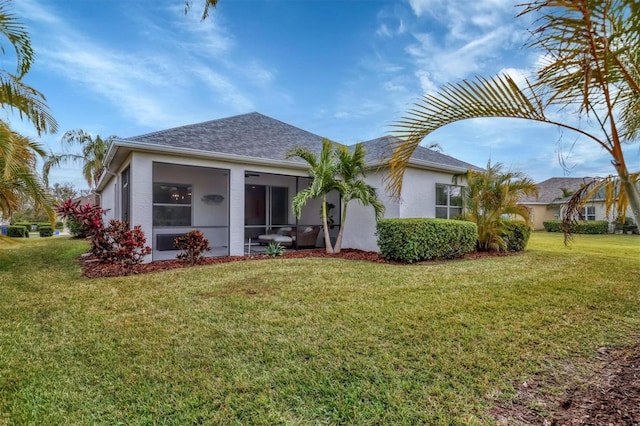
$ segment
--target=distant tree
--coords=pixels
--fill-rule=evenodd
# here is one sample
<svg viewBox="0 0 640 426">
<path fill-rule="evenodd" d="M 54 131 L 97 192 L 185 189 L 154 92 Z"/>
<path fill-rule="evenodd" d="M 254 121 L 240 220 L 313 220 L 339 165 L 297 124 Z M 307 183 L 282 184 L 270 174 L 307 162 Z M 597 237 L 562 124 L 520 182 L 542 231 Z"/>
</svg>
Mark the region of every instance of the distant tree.
<svg viewBox="0 0 640 426">
<path fill-rule="evenodd" d="M 43 167 L 43 174 L 44 182 L 48 185 L 50 171 L 53 167 L 57 167 L 66 162 L 78 162 L 83 164 L 82 171 L 84 177 L 90 188 L 94 188 L 98 181 L 104 170 L 103 161 L 110 145 L 117 136 L 111 136 L 105 139 L 98 135 L 93 137 L 87 132 L 79 129 L 66 132 L 61 139 L 63 146 L 81 145 L 82 154 L 71 153 L 51 154 L 46 157 Z"/>
<path fill-rule="evenodd" d="M 388 186 L 396 194 L 400 194 L 403 174 L 415 149 L 425 137 L 441 127 L 461 120 L 484 117 L 518 118 L 550 124 L 576 132 L 587 140 L 599 145 L 610 158 L 617 174 L 613 180 L 618 181 L 619 195 L 628 201 L 637 222 L 640 222 L 640 194 L 638 173 L 629 170 L 623 151 L 624 144 L 637 142 L 640 131 L 640 8 L 638 0 L 539 0 L 525 4 L 521 15 L 538 14 L 530 46 L 542 49 L 545 55 L 534 81 L 525 81 L 524 87 L 520 87 L 511 76 L 504 75 L 482 78 L 447 85 L 435 94 L 427 94 L 395 126 L 395 133 L 401 140 L 389 162 L 390 170 Z M 575 107 L 577 117 L 583 118 L 578 125 L 557 120 L 557 115 L 549 112 Z M 625 205 L 618 203 L 619 214 L 624 214 Z M 595 122 L 595 129 L 586 126 Z M 607 199 L 609 205 L 617 199 Z"/>
<path fill-rule="evenodd" d="M 521 216 L 526 222 L 530 222 L 529 212 L 526 207 L 518 204 L 519 199 L 523 196 L 538 195 L 538 189 L 536 184 L 522 173 L 513 171 L 504 171 L 504 167 L 500 162 L 492 166 L 489 162 L 485 171 L 469 170 L 465 176 L 466 183 L 465 194 L 465 218 L 477 224 L 478 230 L 478 251 L 501 251 L 506 250 L 507 244 L 502 237 L 505 230 L 504 216 L 509 215 Z"/>
<path fill-rule="evenodd" d="M 56 182 L 53 186 L 49 188 L 51 194 L 55 204 L 57 206 L 61 204 L 65 201 L 69 199 L 73 199 L 80 195 L 77 189 L 70 182 L 66 182 L 61 184 Z"/>
</svg>

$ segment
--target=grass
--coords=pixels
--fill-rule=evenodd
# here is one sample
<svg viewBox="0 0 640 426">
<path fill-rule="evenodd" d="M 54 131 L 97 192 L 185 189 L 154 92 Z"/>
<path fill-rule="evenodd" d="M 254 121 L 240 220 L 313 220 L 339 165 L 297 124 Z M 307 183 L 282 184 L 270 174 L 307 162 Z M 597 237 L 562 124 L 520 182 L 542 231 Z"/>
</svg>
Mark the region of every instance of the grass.
<svg viewBox="0 0 640 426">
<path fill-rule="evenodd" d="M 0 245 L 0 424 L 321 424 L 494 424 L 489 412 L 494 403 L 515 397 L 514 384 L 536 376 L 555 377 L 561 364 L 594 359 L 597 347 L 626 346 L 637 340 L 640 323 L 640 238 L 629 236 L 577 236 L 571 248 L 564 247 L 561 234 L 535 233 L 525 254 L 507 257 L 402 266 L 324 259 L 281 259 L 213 265 L 138 276 L 89 280 L 81 276 L 75 258 L 86 249 L 85 243 L 61 238 L 36 239 Z"/>
</svg>

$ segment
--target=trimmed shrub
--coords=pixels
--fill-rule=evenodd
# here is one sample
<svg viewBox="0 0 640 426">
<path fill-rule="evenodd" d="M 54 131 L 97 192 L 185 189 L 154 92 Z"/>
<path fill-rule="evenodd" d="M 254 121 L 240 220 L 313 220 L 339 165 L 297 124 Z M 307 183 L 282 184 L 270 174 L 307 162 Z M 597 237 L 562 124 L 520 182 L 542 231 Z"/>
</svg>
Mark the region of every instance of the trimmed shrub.
<svg viewBox="0 0 640 426">
<path fill-rule="evenodd" d="M 120 264 L 124 269 L 129 269 L 143 261 L 145 256 L 151 252 L 151 248 L 145 245 L 146 239 L 140 225 L 136 225 L 132 231 L 127 222 L 116 220 L 111 220 L 108 227 L 96 229 L 91 237 L 92 253 L 103 263 L 107 263 Z"/>
<path fill-rule="evenodd" d="M 53 229 L 50 225 L 44 226 L 46 225 L 40 225 L 39 228 L 39 233 L 40 237 L 51 237 L 53 234 Z"/>
<path fill-rule="evenodd" d="M 477 226 L 472 222 L 442 219 L 410 218 L 412 219 L 382 219 L 378 221 L 376 233 L 381 256 L 388 260 L 410 263 L 437 258 L 458 258 L 475 251 L 478 237 Z"/>
<path fill-rule="evenodd" d="M 607 234 L 609 231 L 609 222 L 599 220 L 593 221 L 580 220 L 570 223 L 570 232 L 577 234 Z M 543 226 L 547 232 L 563 232 L 562 227 L 562 220 L 551 220 L 543 222 Z"/>
<path fill-rule="evenodd" d="M 547 221 L 544 221 L 543 224 L 544 229 L 548 232 L 562 232 L 562 221 L 560 220 L 551 220 Z"/>
<path fill-rule="evenodd" d="M 30 222 L 26 222 L 22 221 L 20 222 L 16 222 L 12 225 L 16 226 L 20 226 L 24 227 L 27 231 L 28 232 L 32 230 L 32 225 L 36 225 L 36 229 L 37 228 L 37 224 L 33 224 Z"/>
<path fill-rule="evenodd" d="M 505 241 L 507 245 L 507 251 L 519 252 L 525 249 L 531 234 L 531 227 L 526 223 L 522 221 L 504 221 L 504 230 L 501 234 L 501 236 Z"/>
<path fill-rule="evenodd" d="M 59 221 L 55 223 L 55 229 L 58 230 L 62 230 L 64 227 L 64 223 L 61 221 Z"/>
<path fill-rule="evenodd" d="M 7 227 L 7 236 L 9 237 L 20 238 L 29 237 L 27 228 L 25 226 L 19 225 L 13 225 Z"/>
<path fill-rule="evenodd" d="M 203 235 L 201 231 L 197 230 L 192 230 L 187 233 L 174 239 L 174 246 L 182 251 L 177 255 L 177 259 L 183 260 L 186 263 L 194 265 L 202 260 L 203 252 L 211 250 L 209 242 Z"/>
</svg>

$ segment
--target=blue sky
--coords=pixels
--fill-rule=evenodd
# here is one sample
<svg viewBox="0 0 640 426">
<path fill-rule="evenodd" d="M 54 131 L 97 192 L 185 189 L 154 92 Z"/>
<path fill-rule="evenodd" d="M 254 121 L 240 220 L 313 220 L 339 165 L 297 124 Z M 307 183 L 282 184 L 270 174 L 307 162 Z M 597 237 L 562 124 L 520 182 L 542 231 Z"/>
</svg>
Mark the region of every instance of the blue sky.
<svg viewBox="0 0 640 426">
<path fill-rule="evenodd" d="M 163 129 L 256 111 L 347 145 L 385 135 L 422 94 L 459 79 L 505 72 L 517 77 L 531 74 L 541 54 L 525 47 L 529 22 L 516 18 L 519 0 L 221 0 L 206 22 L 200 22 L 201 3 L 195 0 L 192 12 L 184 16 L 184 0 L 14 0 L 13 9 L 29 30 L 37 59 L 25 81 L 45 94 L 60 127 L 58 134 L 42 136 L 42 144 L 60 153 L 59 139 L 66 130 L 83 129 L 94 135 L 128 137 Z M 607 154 L 591 142 L 547 126 L 516 120 L 492 120 L 462 121 L 434 132 L 423 143 L 439 142 L 444 153 L 479 166 L 498 161 L 539 181 L 554 176 L 591 176 L 615 173 Z M 70 182 L 79 188 L 86 188 L 77 164 L 52 171 L 51 182 Z M 626 152 L 629 169 L 640 169 L 639 147 L 631 145 Z M 36 136 L 28 125 L 11 120 L 16 131 Z M 569 172 L 561 168 L 558 157 L 563 156 Z M 12 66 L 4 57 L 4 68 Z"/>
</svg>

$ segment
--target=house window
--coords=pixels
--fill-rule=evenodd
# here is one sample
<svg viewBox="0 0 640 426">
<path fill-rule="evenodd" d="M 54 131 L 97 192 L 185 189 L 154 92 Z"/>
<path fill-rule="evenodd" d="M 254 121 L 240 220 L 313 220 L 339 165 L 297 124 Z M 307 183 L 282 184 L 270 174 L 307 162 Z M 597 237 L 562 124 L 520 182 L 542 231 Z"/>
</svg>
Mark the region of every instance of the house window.
<svg viewBox="0 0 640 426">
<path fill-rule="evenodd" d="M 441 184 L 436 184 L 436 218 L 440 218 L 451 219 L 461 215 L 463 206 L 463 196 L 462 198 L 463 191 L 461 186 Z"/>
<path fill-rule="evenodd" d="M 122 196 L 121 205 L 121 220 L 130 223 L 130 170 L 128 166 L 121 174 L 121 198 Z"/>
<path fill-rule="evenodd" d="M 159 183 L 153 183 L 153 226 L 191 226 L 192 196 L 192 189 L 191 185 L 181 184 Z"/>
<path fill-rule="evenodd" d="M 582 216 L 583 216 L 585 220 L 590 220 L 595 221 L 596 219 L 595 206 L 585 206 L 583 209 Z"/>
</svg>

